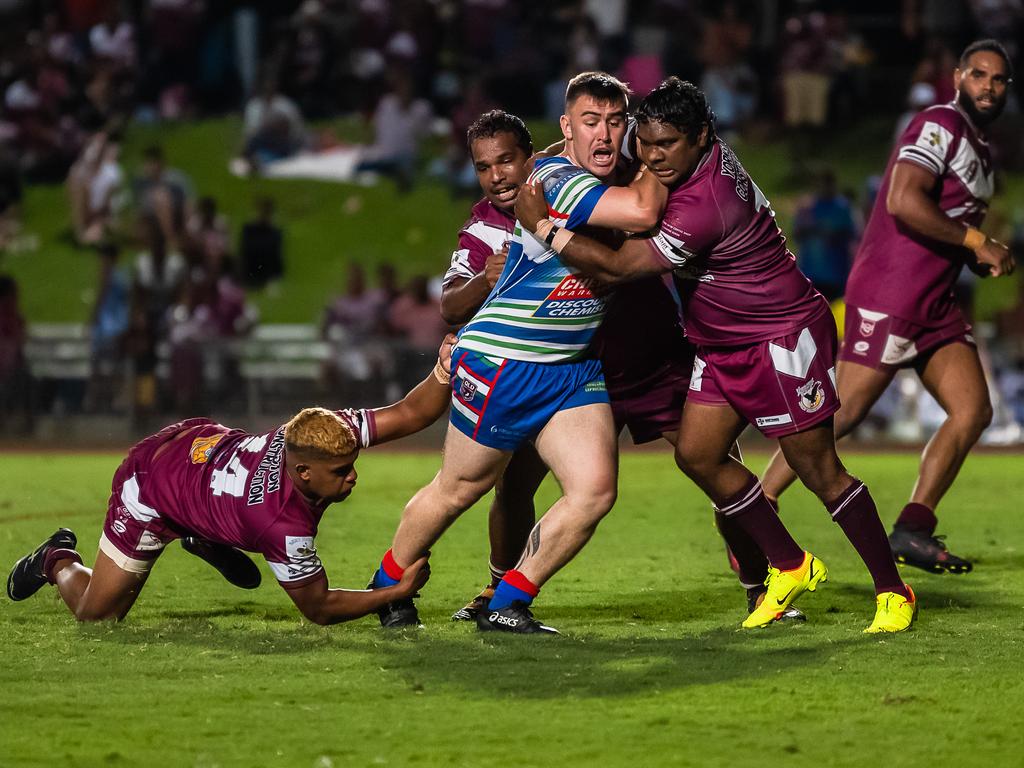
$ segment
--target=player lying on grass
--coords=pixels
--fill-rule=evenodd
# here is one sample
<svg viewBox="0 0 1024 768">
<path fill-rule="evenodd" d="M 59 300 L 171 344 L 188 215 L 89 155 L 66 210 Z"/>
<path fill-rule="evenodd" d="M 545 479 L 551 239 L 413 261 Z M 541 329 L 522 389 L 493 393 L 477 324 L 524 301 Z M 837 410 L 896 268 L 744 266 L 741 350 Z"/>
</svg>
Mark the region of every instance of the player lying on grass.
<svg viewBox="0 0 1024 768">
<path fill-rule="evenodd" d="M 693 85 L 671 77 L 642 100 L 636 109 L 638 150 L 645 167 L 671 192 L 661 222 L 652 236 L 628 240 L 617 250 L 552 224 L 542 191 L 532 186 L 521 189 L 515 210 L 521 225 L 553 245 L 564 263 L 602 281 L 613 282 L 672 272 L 678 284 L 687 334 L 698 348 L 675 455 L 680 468 L 711 498 L 719 512 L 758 543 L 770 562 L 767 596 L 743 624 L 746 628 L 774 622 L 792 599 L 826 578 L 825 565 L 799 547 L 778 520 L 756 477 L 728 452 L 748 423 L 754 423 L 766 436 L 778 438 L 784 454 L 805 485 L 819 497 L 864 561 L 873 577 L 877 594 L 876 615 L 867 632 L 908 629 L 917 610 L 913 592 L 900 579 L 868 488 L 846 471 L 835 451 L 832 416 L 839 406 L 832 377 L 835 363 L 836 329 L 826 303 L 797 268 L 768 203 L 728 146 L 715 137 L 713 119 L 703 93 Z M 738 559 L 743 548 L 725 536 Z"/>
<path fill-rule="evenodd" d="M 63 527 L 13 567 L 7 582 L 8 597 L 16 601 L 27 599 L 46 584 L 52 584 L 74 616 L 81 621 L 123 619 L 131 609 L 164 547 L 175 538 L 191 536 L 216 545 L 262 553 L 282 587 L 307 619 L 322 626 L 358 618 L 380 609 L 385 603 L 410 597 L 428 580 L 427 556 L 416 559 L 394 585 L 374 591 L 331 589 L 314 543 L 318 525 L 328 505 L 348 498 L 356 483 L 355 464 L 360 448 L 400 438 L 426 428 L 446 411 L 450 395 L 447 373 L 454 337 L 445 339 L 435 371 L 396 404 L 372 410 L 342 412 L 309 407 L 273 431 L 255 436 L 199 417 L 174 424 L 134 446 L 116 472 L 94 567 L 84 567 L 74 532 Z"/>
</svg>

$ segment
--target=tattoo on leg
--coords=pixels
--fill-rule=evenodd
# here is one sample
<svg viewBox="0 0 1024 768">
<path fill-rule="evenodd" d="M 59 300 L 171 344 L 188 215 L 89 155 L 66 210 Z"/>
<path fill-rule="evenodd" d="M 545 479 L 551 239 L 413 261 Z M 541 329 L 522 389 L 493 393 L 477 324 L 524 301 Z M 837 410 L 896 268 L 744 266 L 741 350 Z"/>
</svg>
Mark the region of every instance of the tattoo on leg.
<svg viewBox="0 0 1024 768">
<path fill-rule="evenodd" d="M 522 557 L 515 567 L 518 569 L 529 558 L 536 554 L 540 546 L 540 532 L 541 524 L 538 522 L 532 530 Z"/>
</svg>

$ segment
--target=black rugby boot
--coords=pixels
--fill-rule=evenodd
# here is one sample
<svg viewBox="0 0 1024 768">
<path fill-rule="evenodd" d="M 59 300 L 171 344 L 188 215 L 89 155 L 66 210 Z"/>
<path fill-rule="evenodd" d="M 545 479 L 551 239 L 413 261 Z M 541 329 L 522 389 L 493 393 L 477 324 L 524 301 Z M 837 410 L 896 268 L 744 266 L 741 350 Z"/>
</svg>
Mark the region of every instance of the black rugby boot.
<svg viewBox="0 0 1024 768">
<path fill-rule="evenodd" d="M 477 614 L 476 619 L 477 626 L 480 631 L 498 631 L 525 634 L 560 634 L 555 628 L 545 625 L 536 620 L 527 604 L 518 600 L 513 602 L 508 606 L 496 610 L 486 609 Z"/>
<path fill-rule="evenodd" d="M 44 570 L 44 564 L 47 553 L 53 549 L 75 549 L 77 545 L 77 537 L 70 529 L 60 528 L 36 549 L 16 562 L 9 575 L 7 582 L 7 594 L 12 601 L 21 601 L 31 596 L 48 583 Z"/>
</svg>

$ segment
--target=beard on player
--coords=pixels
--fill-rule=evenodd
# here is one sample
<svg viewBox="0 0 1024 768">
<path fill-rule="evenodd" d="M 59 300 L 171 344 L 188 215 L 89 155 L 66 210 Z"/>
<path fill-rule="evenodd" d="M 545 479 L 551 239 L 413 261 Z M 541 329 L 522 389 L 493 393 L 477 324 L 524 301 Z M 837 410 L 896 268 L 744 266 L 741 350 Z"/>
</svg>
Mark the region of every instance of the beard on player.
<svg viewBox="0 0 1024 768">
<path fill-rule="evenodd" d="M 976 96 L 972 97 L 965 88 L 960 88 L 957 92 L 957 103 L 969 117 L 974 124 L 980 128 L 985 128 L 1000 116 L 1006 104 L 1006 97 L 999 98 L 993 93 L 980 93 Z M 989 100 L 989 106 L 980 108 L 976 100 L 985 95 Z"/>
</svg>

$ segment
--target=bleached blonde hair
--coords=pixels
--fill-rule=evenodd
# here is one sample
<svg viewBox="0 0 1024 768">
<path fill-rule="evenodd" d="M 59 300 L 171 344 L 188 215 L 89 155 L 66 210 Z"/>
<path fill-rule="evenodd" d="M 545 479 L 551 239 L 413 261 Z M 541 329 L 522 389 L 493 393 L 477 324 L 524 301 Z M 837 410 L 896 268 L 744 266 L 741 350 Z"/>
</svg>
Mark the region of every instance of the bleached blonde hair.
<svg viewBox="0 0 1024 768">
<path fill-rule="evenodd" d="M 302 410 L 285 425 L 284 432 L 286 450 L 313 458 L 324 459 L 336 458 L 353 453 L 359 446 L 352 425 L 338 413 L 321 407 L 310 407 Z"/>
</svg>

